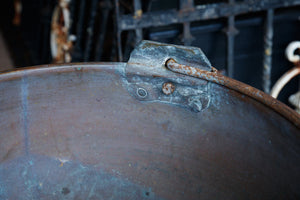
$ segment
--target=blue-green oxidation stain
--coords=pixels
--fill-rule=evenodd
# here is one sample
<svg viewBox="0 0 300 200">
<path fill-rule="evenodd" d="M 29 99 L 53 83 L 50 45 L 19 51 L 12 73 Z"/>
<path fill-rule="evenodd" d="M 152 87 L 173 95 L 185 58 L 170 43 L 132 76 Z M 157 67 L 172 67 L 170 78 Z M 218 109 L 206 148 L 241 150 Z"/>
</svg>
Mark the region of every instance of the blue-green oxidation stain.
<svg viewBox="0 0 300 200">
<path fill-rule="evenodd" d="M 28 81 L 26 76 L 24 76 L 21 81 L 21 99 L 22 103 L 21 106 L 21 110 L 22 110 L 20 118 L 22 119 L 24 139 L 25 148 L 26 154 L 29 154 L 29 139 L 28 126 L 29 128 L 28 121 L 28 95 L 29 97 L 28 90 Z"/>
<path fill-rule="evenodd" d="M 63 164 L 63 166 L 59 160 L 53 158 L 38 156 L 31 156 L 29 157 L 24 157 L 7 163 L 3 163 L 0 168 L 0 199 L 23 199 L 25 200 L 48 199 L 111 199 L 115 200 L 126 199 L 131 200 L 136 199 L 140 200 L 147 199 L 162 199 L 155 195 L 150 188 L 138 185 L 123 178 L 117 177 L 107 172 L 102 171 L 90 166 L 84 166 L 79 163 L 75 163 L 70 161 Z"/>
</svg>

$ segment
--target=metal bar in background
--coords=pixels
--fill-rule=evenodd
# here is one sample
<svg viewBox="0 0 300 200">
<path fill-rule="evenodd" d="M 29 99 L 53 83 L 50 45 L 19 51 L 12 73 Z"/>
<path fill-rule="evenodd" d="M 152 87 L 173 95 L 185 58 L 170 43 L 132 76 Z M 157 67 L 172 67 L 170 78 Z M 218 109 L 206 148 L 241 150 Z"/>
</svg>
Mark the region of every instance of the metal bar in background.
<svg viewBox="0 0 300 200">
<path fill-rule="evenodd" d="M 13 70 L 14 68 L 14 63 L 10 54 L 9 53 L 8 47 L 3 36 L 2 29 L 0 32 L 0 64 L 0 72 L 2 72 L 8 70 Z"/>
<path fill-rule="evenodd" d="M 113 31 L 114 35 L 112 42 L 111 49 L 110 61 L 118 61 L 118 53 L 119 49 L 122 50 L 121 47 L 117 46 L 118 45 L 118 41 L 116 37 L 115 36 L 118 30 L 115 24 Z M 123 58 L 122 52 L 121 51 L 122 60 Z"/>
<path fill-rule="evenodd" d="M 74 34 L 74 28 L 76 27 L 76 23 L 74 23 L 75 15 L 77 14 L 76 12 L 76 8 L 78 1 L 76 0 L 71 0 L 70 5 L 69 3 L 70 17 L 71 21 L 70 22 L 70 34 Z"/>
<path fill-rule="evenodd" d="M 263 86 L 264 92 L 269 94 L 270 92 L 271 84 L 271 80 L 272 60 L 272 56 L 273 36 L 273 26 L 274 10 L 272 9 L 268 9 L 267 12 L 265 24 L 264 37 L 264 50 L 263 69 Z"/>
<path fill-rule="evenodd" d="M 138 28 L 146 28 L 155 26 L 155 27 L 181 23 L 213 19 L 215 19 L 248 13 L 260 11 L 271 9 L 287 7 L 293 6 L 300 5 L 300 0 L 253 0 L 249 1 L 237 2 L 233 5 L 226 3 L 221 3 L 196 6 L 194 11 L 190 11 L 188 15 L 183 15 L 180 11 L 174 10 L 169 10 L 144 13 L 140 19 L 132 17 L 132 15 L 124 15 L 120 17 L 119 26 L 120 30 L 134 30 Z"/>
<path fill-rule="evenodd" d="M 183 22 L 183 36 L 182 41 L 184 45 L 191 45 L 193 40 L 193 37 L 190 30 L 190 22 L 186 21 L 187 22 Z M 180 12 L 183 13 L 187 13 L 191 12 L 195 10 L 194 5 L 194 0 L 180 0 Z"/>
<path fill-rule="evenodd" d="M 41 49 L 40 47 L 40 52 L 41 62 L 51 62 L 49 54 L 50 54 L 49 50 L 50 48 L 49 43 L 50 45 L 49 40 L 50 34 L 49 34 L 51 31 L 51 15 L 50 2 L 49 4 L 45 6 L 49 7 L 46 10 L 46 12 L 44 11 L 41 18 L 43 26 L 41 31 L 43 36 L 42 35 L 43 40 L 40 43 Z"/>
<path fill-rule="evenodd" d="M 102 0 L 100 7 L 101 5 L 101 18 L 99 21 L 100 32 L 97 39 L 96 53 L 95 57 L 95 61 L 100 61 L 103 53 L 104 43 L 104 39 L 106 34 L 108 18 L 109 13 L 111 10 L 111 5 L 110 0 L 104 0 L 103 2 Z"/>
<path fill-rule="evenodd" d="M 36 32 L 32 34 L 35 34 L 35 38 L 34 36 L 35 42 L 34 40 L 31 42 L 36 43 L 36 52 L 32 52 L 32 54 L 36 54 L 32 57 L 33 63 L 33 64 L 37 64 L 42 62 L 43 52 L 44 52 L 43 45 L 45 39 L 47 39 L 48 38 L 44 36 L 43 29 L 45 21 L 45 14 L 44 12 L 40 12 L 38 16 L 39 17 L 39 21 L 37 25 L 36 26 Z M 38 1 L 36 5 L 35 3 L 35 8 L 39 10 L 43 9 L 43 1 Z"/>
<path fill-rule="evenodd" d="M 87 28 L 87 40 L 85 48 L 84 57 L 84 61 L 86 62 L 90 60 L 92 45 L 94 40 L 94 36 L 95 20 L 98 8 L 98 0 L 92 0 L 91 7 L 90 7 L 91 9 L 89 21 L 89 24 Z"/>
<path fill-rule="evenodd" d="M 120 19 L 121 21 L 119 10 L 120 12 L 119 8 L 120 10 L 119 4 L 119 0 L 115 0 L 115 11 L 116 17 L 115 15 L 116 20 L 115 18 L 116 24 L 115 22 L 116 26 L 117 31 L 116 29 L 117 42 L 118 50 L 118 55 L 119 61 L 123 61 L 122 49 L 121 42 L 122 44 L 121 39 L 121 34 L 122 30 L 120 24 Z"/>
<path fill-rule="evenodd" d="M 82 0 L 80 1 L 79 16 L 76 31 L 76 37 L 77 35 L 76 43 L 74 49 L 75 52 L 77 52 L 73 54 L 74 56 L 74 54 L 78 56 L 77 59 L 81 60 L 82 58 L 82 40 L 84 27 L 84 23 L 85 11 L 86 4 L 85 0 Z"/>
<path fill-rule="evenodd" d="M 135 19 L 139 19 L 141 18 L 143 13 L 142 9 L 141 2 L 140 0 L 134 0 L 134 17 Z M 143 32 L 141 28 L 139 28 L 135 30 L 136 36 L 135 42 L 136 44 L 140 42 L 143 38 Z"/>
<path fill-rule="evenodd" d="M 124 59 L 127 60 L 129 59 L 132 49 L 135 45 L 136 44 L 135 37 L 135 33 L 132 31 L 128 31 L 128 34 L 126 39 L 126 43 L 124 47 Z"/>
<path fill-rule="evenodd" d="M 229 77 L 234 78 L 234 54 L 235 40 L 235 36 L 238 32 L 235 26 L 235 17 L 236 16 L 232 15 L 228 17 L 227 22 L 227 27 L 225 30 L 225 31 L 227 38 L 227 72 Z M 229 5 L 233 5 L 232 6 L 235 4 L 235 0 L 229 0 Z"/>
</svg>

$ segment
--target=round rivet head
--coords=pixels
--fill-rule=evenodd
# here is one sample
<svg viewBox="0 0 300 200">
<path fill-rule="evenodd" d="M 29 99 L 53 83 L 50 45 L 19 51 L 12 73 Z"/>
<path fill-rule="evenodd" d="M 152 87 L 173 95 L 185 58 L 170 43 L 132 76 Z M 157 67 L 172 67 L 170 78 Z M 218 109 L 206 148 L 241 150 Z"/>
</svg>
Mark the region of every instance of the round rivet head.
<svg viewBox="0 0 300 200">
<path fill-rule="evenodd" d="M 147 95 L 147 91 L 143 88 L 138 88 L 137 91 L 137 95 L 141 98 L 145 98 Z"/>
<path fill-rule="evenodd" d="M 175 85 L 171 83 L 164 83 L 162 87 L 162 90 L 164 94 L 168 95 L 172 94 L 175 90 Z"/>
</svg>

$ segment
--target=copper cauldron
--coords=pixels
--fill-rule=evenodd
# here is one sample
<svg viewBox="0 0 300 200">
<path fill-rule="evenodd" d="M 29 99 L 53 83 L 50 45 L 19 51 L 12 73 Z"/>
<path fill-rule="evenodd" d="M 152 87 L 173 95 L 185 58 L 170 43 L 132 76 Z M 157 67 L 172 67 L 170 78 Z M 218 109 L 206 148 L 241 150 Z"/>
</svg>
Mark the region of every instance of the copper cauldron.
<svg viewBox="0 0 300 200">
<path fill-rule="evenodd" d="M 300 119 L 298 114 L 278 101 L 258 90 L 222 75 L 212 67 L 200 49 L 191 47 L 174 46 L 147 41 L 143 41 L 132 53 L 128 63 L 67 64 L 63 65 L 34 67 L 0 74 L 0 199 L 139 199 L 300 199 Z"/>
</svg>

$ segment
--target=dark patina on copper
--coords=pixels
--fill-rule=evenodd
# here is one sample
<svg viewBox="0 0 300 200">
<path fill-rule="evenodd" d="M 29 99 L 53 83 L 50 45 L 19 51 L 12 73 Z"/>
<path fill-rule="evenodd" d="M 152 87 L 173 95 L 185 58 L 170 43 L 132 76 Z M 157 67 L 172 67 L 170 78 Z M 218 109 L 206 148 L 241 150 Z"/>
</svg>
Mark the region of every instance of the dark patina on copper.
<svg viewBox="0 0 300 200">
<path fill-rule="evenodd" d="M 299 131 L 299 115 L 278 101 L 251 87 L 220 75 L 207 66 L 198 67 L 206 60 L 203 56 L 201 61 L 197 66 L 193 60 L 186 61 L 184 65 L 202 69 L 201 79 L 174 72 L 165 67 L 166 58 L 172 58 L 183 63 L 184 53 L 173 47 L 149 47 L 147 51 L 168 52 L 168 48 L 177 51 L 181 56 L 170 52 L 153 62 L 160 65 L 147 66 L 147 60 L 139 66 L 139 60 L 131 59 L 132 63 L 104 63 L 59 65 L 33 68 L 0 74 L 0 199 L 225 199 L 296 199 L 300 196 L 299 181 L 300 152 Z M 169 82 L 177 86 L 172 94 L 166 96 L 162 91 L 162 84 Z M 133 56 L 138 56 L 138 51 Z"/>
</svg>

